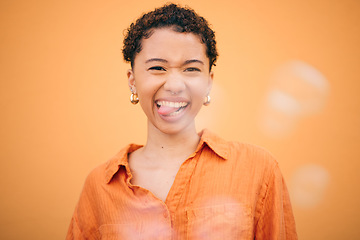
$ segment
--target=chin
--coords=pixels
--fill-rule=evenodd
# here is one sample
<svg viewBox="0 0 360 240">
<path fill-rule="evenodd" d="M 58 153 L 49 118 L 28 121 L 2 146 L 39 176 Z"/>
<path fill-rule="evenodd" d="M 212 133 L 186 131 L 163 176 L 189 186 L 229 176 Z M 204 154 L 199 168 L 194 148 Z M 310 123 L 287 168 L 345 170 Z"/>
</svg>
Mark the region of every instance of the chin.
<svg viewBox="0 0 360 240">
<path fill-rule="evenodd" d="M 196 128 L 194 123 L 181 123 L 179 122 L 175 124 L 174 123 L 168 124 L 170 123 L 159 123 L 155 125 L 154 125 L 156 129 L 160 131 L 165 134 L 172 135 L 182 134 L 188 131 L 191 131 Z"/>
</svg>

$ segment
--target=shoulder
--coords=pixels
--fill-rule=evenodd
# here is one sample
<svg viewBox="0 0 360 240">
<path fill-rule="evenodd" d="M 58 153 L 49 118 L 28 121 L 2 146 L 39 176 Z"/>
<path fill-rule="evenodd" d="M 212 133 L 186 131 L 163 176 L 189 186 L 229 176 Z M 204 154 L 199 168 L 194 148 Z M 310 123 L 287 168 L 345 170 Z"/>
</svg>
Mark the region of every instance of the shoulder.
<svg viewBox="0 0 360 240">
<path fill-rule="evenodd" d="M 227 160 L 226 163 L 231 165 L 234 171 L 237 171 L 238 167 L 242 169 L 255 169 L 261 171 L 271 171 L 276 168 L 278 164 L 274 156 L 267 150 L 263 148 L 253 144 L 246 143 L 235 141 L 227 141 L 208 130 L 204 129 L 202 133 L 202 138 L 204 142 L 208 145 L 210 149 L 214 152 L 221 158 Z"/>
<path fill-rule="evenodd" d="M 234 141 L 228 141 L 229 156 L 227 160 L 228 164 L 232 167 L 233 174 L 241 172 L 242 175 L 255 180 L 257 179 L 259 184 L 266 183 L 271 179 L 273 175 L 279 173 L 279 168 L 278 163 L 275 157 L 267 150 L 263 148 L 253 144 L 245 143 Z"/>
<path fill-rule="evenodd" d="M 87 184 L 108 183 L 110 182 L 113 177 L 119 170 L 120 166 L 128 167 L 128 154 L 143 146 L 134 144 L 129 144 L 120 150 L 120 151 L 107 161 L 99 165 L 92 170 L 88 175 L 86 181 Z"/>
<path fill-rule="evenodd" d="M 253 162 L 259 164 L 271 165 L 272 166 L 278 165 L 278 163 L 274 155 L 264 148 L 261 147 L 253 144 L 245 143 L 234 141 L 228 141 L 229 150 L 230 154 L 229 158 L 240 158 L 245 159 L 250 162 Z"/>
<path fill-rule="evenodd" d="M 106 172 L 105 170 L 107 165 L 110 160 L 108 161 L 103 163 L 93 168 L 87 176 L 83 187 L 83 192 L 86 193 L 92 193 L 103 184 L 107 183 L 106 182 L 105 173 Z"/>
</svg>

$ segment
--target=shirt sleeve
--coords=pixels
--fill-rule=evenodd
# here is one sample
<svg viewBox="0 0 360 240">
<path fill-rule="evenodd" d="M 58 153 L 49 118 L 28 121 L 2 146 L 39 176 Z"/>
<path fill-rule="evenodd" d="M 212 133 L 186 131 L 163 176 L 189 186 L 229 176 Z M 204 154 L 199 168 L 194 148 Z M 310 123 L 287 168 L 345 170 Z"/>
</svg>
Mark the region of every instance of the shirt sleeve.
<svg viewBox="0 0 360 240">
<path fill-rule="evenodd" d="M 85 239 L 82 236 L 81 232 L 79 228 L 75 217 L 74 216 L 71 220 L 70 226 L 69 226 L 66 238 L 66 240 L 80 240 Z"/>
<path fill-rule="evenodd" d="M 97 239 L 98 229 L 97 219 L 98 211 L 98 205 L 96 196 L 99 195 L 97 189 L 96 181 L 97 177 L 93 171 L 87 178 L 86 180 L 78 202 L 71 220 L 69 228 L 67 233 L 66 240 L 72 240 L 93 239 Z"/>
<path fill-rule="evenodd" d="M 274 168 L 267 184 L 267 188 L 266 193 L 264 198 L 261 212 L 255 231 L 255 239 L 266 239 L 270 240 L 274 239 L 285 240 L 298 240 L 297 236 L 294 218 L 287 188 L 284 180 L 277 163 L 274 167 Z"/>
</svg>

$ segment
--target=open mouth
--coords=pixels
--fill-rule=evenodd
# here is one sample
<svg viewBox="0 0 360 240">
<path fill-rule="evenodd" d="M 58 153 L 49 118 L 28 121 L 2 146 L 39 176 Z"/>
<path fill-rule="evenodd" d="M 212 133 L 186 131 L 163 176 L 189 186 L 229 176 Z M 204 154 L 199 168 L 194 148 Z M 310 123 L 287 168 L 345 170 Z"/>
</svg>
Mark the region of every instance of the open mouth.
<svg viewBox="0 0 360 240">
<path fill-rule="evenodd" d="M 173 116 L 178 114 L 190 104 L 187 102 L 179 102 L 161 101 L 157 101 L 155 102 L 158 109 L 158 113 L 164 116 Z"/>
</svg>

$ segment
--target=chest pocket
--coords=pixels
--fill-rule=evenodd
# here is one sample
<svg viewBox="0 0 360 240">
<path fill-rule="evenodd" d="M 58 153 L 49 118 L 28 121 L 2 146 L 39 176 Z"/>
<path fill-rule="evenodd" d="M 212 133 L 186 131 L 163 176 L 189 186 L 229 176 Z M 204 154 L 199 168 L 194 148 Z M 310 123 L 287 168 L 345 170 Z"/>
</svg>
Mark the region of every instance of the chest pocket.
<svg viewBox="0 0 360 240">
<path fill-rule="evenodd" d="M 228 204 L 224 205 L 219 205 L 187 210 L 188 225 L 187 228 L 187 239 L 196 240 L 224 240 L 251 239 L 252 237 L 253 226 L 251 210 L 249 207 L 238 204 Z"/>
<path fill-rule="evenodd" d="M 108 224 L 100 226 L 99 230 L 100 236 L 102 240 L 110 240 L 131 239 L 142 239 L 140 238 L 141 228 L 141 224 Z"/>
<path fill-rule="evenodd" d="M 164 223 L 153 221 L 155 222 L 150 222 L 146 223 L 142 222 L 125 224 L 108 224 L 100 226 L 99 231 L 101 240 L 122 240 L 126 239 L 137 240 L 146 240 L 150 239 L 163 240 L 167 240 L 171 238 L 171 228 Z"/>
</svg>

